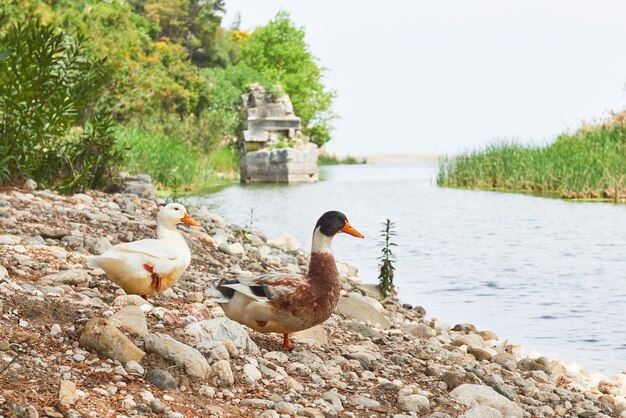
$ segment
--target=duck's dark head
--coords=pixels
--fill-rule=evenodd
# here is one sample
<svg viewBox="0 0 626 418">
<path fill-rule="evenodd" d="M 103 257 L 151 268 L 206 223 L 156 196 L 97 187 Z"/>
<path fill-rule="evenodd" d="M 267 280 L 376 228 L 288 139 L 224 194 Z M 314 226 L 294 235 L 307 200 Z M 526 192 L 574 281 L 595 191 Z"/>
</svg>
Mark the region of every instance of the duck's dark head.
<svg viewBox="0 0 626 418">
<path fill-rule="evenodd" d="M 324 235 L 330 238 L 341 232 L 360 238 L 365 238 L 362 234 L 352 227 L 344 214 L 338 211 L 328 211 L 321 216 L 317 222 L 315 229 L 319 227 L 319 231 Z"/>
</svg>

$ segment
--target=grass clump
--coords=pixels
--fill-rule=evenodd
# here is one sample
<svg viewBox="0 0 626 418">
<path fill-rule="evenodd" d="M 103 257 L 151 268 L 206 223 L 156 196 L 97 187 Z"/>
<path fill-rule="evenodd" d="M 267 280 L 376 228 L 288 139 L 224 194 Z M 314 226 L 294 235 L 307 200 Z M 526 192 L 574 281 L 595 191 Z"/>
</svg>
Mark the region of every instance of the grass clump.
<svg viewBox="0 0 626 418">
<path fill-rule="evenodd" d="M 339 157 L 334 154 L 330 154 L 320 153 L 318 156 L 318 165 L 339 165 L 344 164 L 348 165 L 357 164 L 367 164 L 367 158 L 358 159 L 360 158 L 348 155 L 344 157 Z"/>
<path fill-rule="evenodd" d="M 575 132 L 559 135 L 553 143 L 547 146 L 522 145 L 512 142 L 505 142 L 488 146 L 483 149 L 440 160 L 438 177 L 437 181 L 439 186 L 479 189 L 495 189 L 557 195 L 566 198 L 592 198 L 621 199 L 626 198 L 626 114 L 612 114 L 607 120 L 595 125 L 585 125 Z"/>
</svg>

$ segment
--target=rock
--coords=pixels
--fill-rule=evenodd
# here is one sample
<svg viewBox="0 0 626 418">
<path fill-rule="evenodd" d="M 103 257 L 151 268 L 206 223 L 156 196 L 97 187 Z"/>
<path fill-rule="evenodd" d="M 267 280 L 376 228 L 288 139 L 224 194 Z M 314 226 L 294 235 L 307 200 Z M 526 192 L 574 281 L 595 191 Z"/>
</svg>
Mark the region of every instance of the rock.
<svg viewBox="0 0 626 418">
<path fill-rule="evenodd" d="M 362 406 L 366 408 L 376 408 L 380 406 L 380 403 L 377 401 L 368 397 L 367 397 L 359 395 L 348 398 L 348 404 L 354 405 L 358 405 Z"/>
<path fill-rule="evenodd" d="M 446 384 L 450 391 L 463 384 L 478 384 L 482 383 L 478 377 L 475 374 L 467 372 L 447 372 L 443 375 L 442 379 Z"/>
<path fill-rule="evenodd" d="M 7 269 L 4 266 L 0 265 L 0 281 L 8 280 L 9 276 Z"/>
<path fill-rule="evenodd" d="M 113 302 L 114 306 L 122 307 L 131 306 L 141 306 L 145 305 L 152 306 L 144 299 L 138 295 L 120 295 L 115 298 Z"/>
<path fill-rule="evenodd" d="M 50 330 L 50 334 L 51 336 L 55 336 L 59 334 L 61 332 L 61 328 L 59 324 L 55 324 L 51 326 Z"/>
<path fill-rule="evenodd" d="M 456 324 L 452 329 L 453 331 L 457 331 L 462 332 L 467 334 L 470 333 L 476 333 L 477 331 L 476 327 L 474 325 L 465 323 L 467 324 Z"/>
<path fill-rule="evenodd" d="M 450 392 L 450 396 L 462 404 L 468 407 L 472 407 L 478 405 L 488 406 L 497 410 L 505 417 L 511 417 L 520 418 L 524 416 L 523 411 L 518 405 L 501 395 L 491 388 L 487 386 L 474 384 L 462 384 Z"/>
<path fill-rule="evenodd" d="M 428 399 L 424 396 L 416 394 L 412 394 L 405 396 L 399 396 L 397 402 L 399 408 L 405 411 L 412 412 L 416 412 L 420 414 L 426 413 L 430 408 L 430 403 Z"/>
<path fill-rule="evenodd" d="M 99 318 L 92 318 L 86 323 L 79 340 L 81 346 L 95 351 L 101 355 L 111 359 L 120 361 L 122 363 L 126 363 L 132 360 L 139 361 L 144 357 L 145 353 L 141 350 L 108 320 Z"/>
<path fill-rule="evenodd" d="M 322 345 L 328 345 L 328 338 L 325 330 L 322 325 L 318 325 L 311 328 L 291 334 L 290 337 L 296 337 L 299 341 Z"/>
<path fill-rule="evenodd" d="M 70 236 L 71 232 L 69 229 L 51 226 L 45 226 L 37 230 L 39 235 L 45 239 L 60 239 L 66 236 Z"/>
<path fill-rule="evenodd" d="M 467 349 L 467 353 L 473 356 L 478 361 L 487 361 L 491 360 L 492 356 L 492 354 L 486 350 L 476 347 L 470 347 Z"/>
<path fill-rule="evenodd" d="M 42 277 L 40 280 L 47 280 L 51 281 L 54 285 L 63 284 L 78 286 L 87 286 L 90 280 L 90 275 L 84 270 L 66 270 L 58 273 Z"/>
<path fill-rule="evenodd" d="M 79 398 L 76 390 L 76 386 L 74 382 L 66 380 L 61 380 L 59 390 L 59 402 L 65 405 L 74 405 Z"/>
<path fill-rule="evenodd" d="M 32 191 L 36 190 L 38 186 L 36 182 L 32 179 L 29 178 L 25 180 L 23 184 L 24 189 L 29 190 L 27 191 Z"/>
<path fill-rule="evenodd" d="M 162 401 L 159 398 L 155 398 L 150 401 L 150 407 L 153 413 L 158 414 L 162 413 L 165 409 L 166 408 Z M 162 390 L 164 389 L 158 388 Z"/>
<path fill-rule="evenodd" d="M 122 330 L 132 335 L 132 336 L 141 337 L 148 333 L 147 322 L 144 312 L 138 306 L 126 306 L 109 318 L 112 323 Z"/>
<path fill-rule="evenodd" d="M 503 418 L 502 414 L 496 409 L 492 408 L 488 406 L 480 405 L 476 405 L 464 414 L 458 418 Z"/>
<path fill-rule="evenodd" d="M 264 411 L 258 415 L 258 418 L 280 418 L 280 417 L 279 413 L 274 410 L 266 410 Z"/>
<path fill-rule="evenodd" d="M 296 240 L 292 236 L 288 235 L 282 235 L 277 237 L 268 239 L 266 243 L 287 252 L 296 251 L 300 248 Z"/>
<path fill-rule="evenodd" d="M 467 334 L 453 340 L 451 344 L 454 346 L 460 346 L 464 345 L 468 347 L 483 348 L 485 346 L 484 342 L 480 336 L 476 334 Z"/>
<path fill-rule="evenodd" d="M 148 371 L 145 376 L 145 379 L 161 390 L 173 389 L 177 389 L 178 387 L 177 383 L 170 373 L 162 369 L 156 368 Z"/>
<path fill-rule="evenodd" d="M 326 417 L 323 412 L 318 409 L 314 408 L 307 407 L 300 410 L 298 414 L 301 416 L 309 418 L 326 418 Z"/>
<path fill-rule="evenodd" d="M 345 327 L 349 330 L 356 332 L 360 334 L 364 337 L 374 340 L 382 339 L 383 335 L 377 331 L 368 326 L 358 322 L 352 321 L 345 321 Z"/>
<path fill-rule="evenodd" d="M 136 361 L 133 360 L 128 362 L 125 365 L 125 370 L 130 374 L 142 376 L 144 373 L 144 368 Z"/>
<path fill-rule="evenodd" d="M 233 243 L 228 246 L 230 252 L 229 253 L 230 255 L 237 256 L 244 254 L 244 249 L 241 243 Z"/>
<path fill-rule="evenodd" d="M 426 339 L 437 335 L 436 331 L 427 325 L 426 324 L 418 323 L 419 324 L 410 325 L 406 330 L 407 333 L 415 337 L 420 338 Z"/>
<path fill-rule="evenodd" d="M 517 367 L 517 358 L 513 354 L 507 353 L 499 353 L 491 358 L 491 361 L 500 365 L 504 368 L 511 371 L 515 370 Z"/>
<path fill-rule="evenodd" d="M 282 414 L 286 414 L 291 416 L 296 415 L 296 410 L 295 406 L 291 403 L 283 401 L 279 402 L 278 402 L 274 405 L 274 409 L 277 413 Z"/>
<path fill-rule="evenodd" d="M 157 195 L 156 188 L 152 185 L 150 176 L 144 174 L 136 175 L 127 175 L 122 174 L 121 179 L 124 184 L 126 193 L 134 194 L 142 198 L 149 199 L 155 199 Z"/>
<path fill-rule="evenodd" d="M 103 253 L 111 247 L 112 245 L 109 239 L 105 237 L 94 238 L 92 237 L 85 237 L 84 242 L 85 249 L 92 254 L 99 255 Z"/>
<path fill-rule="evenodd" d="M 211 373 L 211 369 L 207 361 L 201 353 L 196 349 L 178 341 L 168 335 L 159 333 L 153 334 L 146 334 L 144 338 L 144 347 L 147 352 L 155 353 L 163 358 L 173 362 L 183 369 L 192 380 L 201 381 L 205 381 Z"/>
<path fill-rule="evenodd" d="M 380 328 L 385 329 L 389 328 L 391 325 L 389 318 L 379 312 L 361 297 L 355 293 L 351 293 L 346 296 L 340 297 L 336 309 L 339 313 L 348 318 L 371 323 L 376 325 Z"/>
<path fill-rule="evenodd" d="M 234 383 L 234 378 L 232 370 L 230 366 L 230 362 L 226 360 L 220 360 L 212 364 L 212 384 L 221 387 L 231 387 Z"/>
<path fill-rule="evenodd" d="M 494 340 L 498 340 L 498 338 L 497 334 L 491 331 L 478 331 L 477 334 L 485 341 Z"/>
<path fill-rule="evenodd" d="M 525 371 L 531 371 L 540 370 L 545 372 L 549 374 L 550 370 L 549 360 L 544 357 L 541 357 L 536 359 L 528 358 L 523 358 L 517 362 L 517 369 Z"/>
<path fill-rule="evenodd" d="M 203 341 L 219 341 L 228 340 L 232 342 L 238 350 L 240 350 L 247 354 L 257 354 L 260 352 L 256 344 L 250 338 L 247 332 L 243 326 L 227 318 L 223 317 L 191 323 L 185 327 L 185 334 L 189 343 L 197 348 Z"/>
<path fill-rule="evenodd" d="M 262 378 L 262 375 L 258 368 L 252 364 L 245 364 L 243 367 L 243 372 L 244 376 L 252 382 L 256 382 Z"/>
</svg>

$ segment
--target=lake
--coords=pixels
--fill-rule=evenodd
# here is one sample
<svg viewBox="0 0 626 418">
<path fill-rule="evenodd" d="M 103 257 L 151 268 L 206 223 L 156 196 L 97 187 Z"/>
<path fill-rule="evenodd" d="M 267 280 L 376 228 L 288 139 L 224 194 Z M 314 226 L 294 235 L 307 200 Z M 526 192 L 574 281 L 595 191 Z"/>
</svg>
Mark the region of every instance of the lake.
<svg viewBox="0 0 626 418">
<path fill-rule="evenodd" d="M 312 230 L 319 216 L 327 210 L 339 210 L 345 213 L 353 226 L 367 237 L 364 241 L 341 233 L 333 242 L 335 257 L 358 267 L 361 280 L 366 283 L 377 283 L 377 258 L 380 253 L 380 229 L 388 217 L 396 224 L 396 282 L 401 301 L 425 307 L 428 317 L 437 317 L 450 324 L 471 323 L 482 329 L 495 331 L 502 341 L 523 345 L 526 351 L 537 351 L 549 357 L 577 363 L 589 371 L 615 375 L 626 368 L 626 206 L 607 203 L 575 202 L 517 194 L 438 188 L 436 184 L 436 165 L 431 163 L 405 163 L 322 167 L 320 183 L 293 185 L 236 185 L 207 196 L 191 199 L 196 204 L 203 204 L 223 216 L 228 223 L 251 226 L 273 236 L 290 233 L 304 249 L 309 249 Z"/>
</svg>

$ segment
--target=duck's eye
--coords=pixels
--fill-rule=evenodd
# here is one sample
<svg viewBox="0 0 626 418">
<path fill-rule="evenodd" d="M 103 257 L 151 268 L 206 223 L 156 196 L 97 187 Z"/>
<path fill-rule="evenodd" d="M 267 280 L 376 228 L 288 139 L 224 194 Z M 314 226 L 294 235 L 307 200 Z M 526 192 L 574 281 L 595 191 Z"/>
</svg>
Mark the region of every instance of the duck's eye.
<svg viewBox="0 0 626 418">
<path fill-rule="evenodd" d="M 180 209 L 178 208 L 173 208 L 177 211 Z"/>
</svg>

